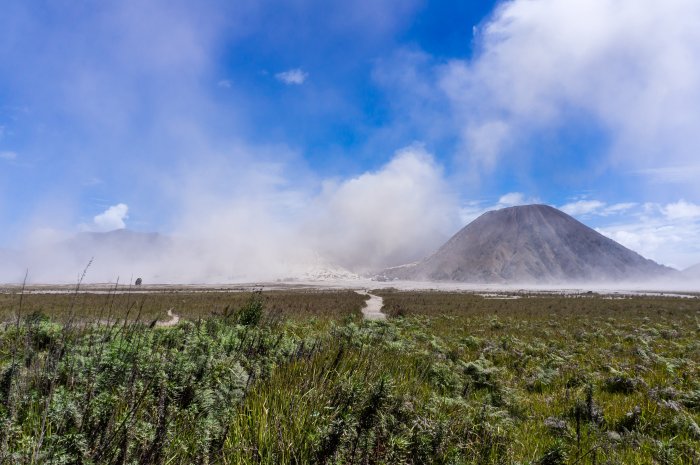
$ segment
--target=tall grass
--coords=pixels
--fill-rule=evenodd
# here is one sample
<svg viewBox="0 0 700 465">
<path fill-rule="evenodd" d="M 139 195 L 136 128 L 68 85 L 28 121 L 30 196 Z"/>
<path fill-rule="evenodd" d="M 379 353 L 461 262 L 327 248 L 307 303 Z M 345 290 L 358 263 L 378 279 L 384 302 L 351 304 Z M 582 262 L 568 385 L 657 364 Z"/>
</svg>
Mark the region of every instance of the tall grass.
<svg viewBox="0 0 700 465">
<path fill-rule="evenodd" d="M 94 319 L 62 317 L 57 321 L 25 307 L 19 319 L 5 322 L 0 334 L 0 462 L 13 464 L 56 463 L 101 464 L 279 463 L 362 464 L 513 464 L 694 464 L 700 462 L 700 309 L 698 302 L 676 299 L 611 301 L 602 299 L 538 298 L 490 302 L 472 295 L 385 293 L 386 310 L 396 316 L 385 322 L 362 322 L 352 304 L 343 312 L 299 306 L 299 314 L 279 312 L 265 292 L 252 295 L 166 329 L 151 325 L 138 301 L 121 310 L 108 298 Z"/>
</svg>

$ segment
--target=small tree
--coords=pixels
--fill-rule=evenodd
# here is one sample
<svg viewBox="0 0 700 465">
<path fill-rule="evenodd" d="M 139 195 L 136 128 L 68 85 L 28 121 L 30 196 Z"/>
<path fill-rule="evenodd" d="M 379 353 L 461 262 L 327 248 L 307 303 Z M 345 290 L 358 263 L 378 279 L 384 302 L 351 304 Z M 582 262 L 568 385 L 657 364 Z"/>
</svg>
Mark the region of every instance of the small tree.
<svg viewBox="0 0 700 465">
<path fill-rule="evenodd" d="M 136 279 L 135 284 L 137 286 L 141 286 L 142 284 L 142 277 L 141 279 L 140 277 Z"/>
</svg>

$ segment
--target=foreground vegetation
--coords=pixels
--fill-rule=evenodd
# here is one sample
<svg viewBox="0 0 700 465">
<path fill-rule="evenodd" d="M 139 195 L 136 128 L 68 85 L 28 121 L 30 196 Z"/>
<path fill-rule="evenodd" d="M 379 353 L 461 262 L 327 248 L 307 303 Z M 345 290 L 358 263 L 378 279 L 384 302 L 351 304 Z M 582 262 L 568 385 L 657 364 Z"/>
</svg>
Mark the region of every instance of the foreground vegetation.
<svg viewBox="0 0 700 465">
<path fill-rule="evenodd" d="M 117 305 L 116 296 L 47 296 L 23 301 L 18 319 L 19 295 L 5 297 L 14 301 L 0 333 L 0 463 L 142 463 L 165 464 L 216 463 L 377 463 L 686 464 L 700 464 L 700 300 L 671 298 L 527 297 L 505 301 L 464 294 L 383 291 L 388 322 L 362 322 L 359 313 L 362 297 L 346 291 L 313 296 L 296 293 L 217 294 L 215 303 L 206 294 L 191 297 L 192 313 L 176 327 L 156 328 L 141 299 L 153 296 L 133 296 Z M 100 318 L 85 319 L 91 305 Z M 173 294 L 162 299 L 183 299 Z"/>
</svg>

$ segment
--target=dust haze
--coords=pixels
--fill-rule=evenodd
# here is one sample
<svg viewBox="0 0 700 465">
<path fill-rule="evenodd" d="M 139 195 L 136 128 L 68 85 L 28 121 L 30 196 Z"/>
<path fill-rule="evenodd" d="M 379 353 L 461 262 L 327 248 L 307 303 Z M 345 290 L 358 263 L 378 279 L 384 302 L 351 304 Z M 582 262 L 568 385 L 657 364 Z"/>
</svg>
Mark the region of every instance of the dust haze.
<svg viewBox="0 0 700 465">
<path fill-rule="evenodd" d="M 437 247 L 459 226 L 457 203 L 443 175 L 442 169 L 421 146 L 411 146 L 396 153 L 386 166 L 346 180 L 324 180 L 316 193 L 292 187 L 269 166 L 267 172 L 248 173 L 232 178 L 237 189 L 225 193 L 208 190 L 205 185 L 212 179 L 197 171 L 184 183 L 179 208 L 181 214 L 170 233 L 142 233 L 128 229 L 128 205 L 119 204 L 94 217 L 92 224 L 81 224 L 82 232 L 32 231 L 16 251 L 4 250 L 0 282 L 17 282 L 22 280 L 27 269 L 30 283 L 74 283 L 88 264 L 84 282 L 128 282 L 140 277 L 147 283 L 213 283 L 311 279 L 352 279 L 362 274 L 420 259 Z"/>
</svg>

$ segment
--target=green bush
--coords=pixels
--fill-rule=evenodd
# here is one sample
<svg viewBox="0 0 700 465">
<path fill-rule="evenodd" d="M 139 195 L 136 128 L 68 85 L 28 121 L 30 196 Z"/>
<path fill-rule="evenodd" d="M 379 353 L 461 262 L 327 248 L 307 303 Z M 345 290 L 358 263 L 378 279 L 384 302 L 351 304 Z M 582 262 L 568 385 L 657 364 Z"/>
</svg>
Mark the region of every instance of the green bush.
<svg viewBox="0 0 700 465">
<path fill-rule="evenodd" d="M 264 304 L 261 291 L 258 291 L 251 294 L 250 298 L 246 304 L 240 309 L 237 315 L 237 322 L 242 325 L 247 326 L 254 326 L 258 325 L 262 317 L 264 308 Z"/>
</svg>

